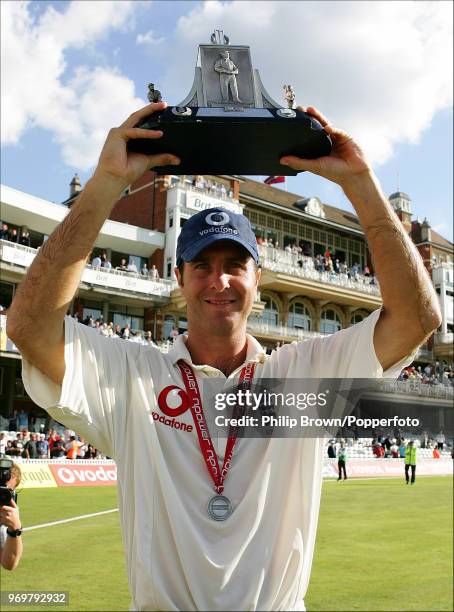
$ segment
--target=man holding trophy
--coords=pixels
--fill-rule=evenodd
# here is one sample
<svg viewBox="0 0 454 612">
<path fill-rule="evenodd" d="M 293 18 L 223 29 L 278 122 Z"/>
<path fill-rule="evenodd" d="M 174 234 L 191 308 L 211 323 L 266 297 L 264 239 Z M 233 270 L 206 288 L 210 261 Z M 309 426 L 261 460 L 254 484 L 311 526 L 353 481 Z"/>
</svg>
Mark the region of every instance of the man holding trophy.
<svg viewBox="0 0 454 612">
<path fill-rule="evenodd" d="M 133 610 L 305 610 L 304 599 L 309 581 L 319 509 L 322 478 L 323 440 L 319 438 L 289 439 L 211 439 L 204 416 L 213 412 L 213 406 L 203 404 L 198 387 L 212 375 L 238 385 L 265 378 L 363 378 L 395 377 L 412 361 L 415 351 L 441 323 L 437 297 L 419 254 L 394 213 L 358 144 L 342 130 L 334 128 L 316 108 L 298 109 L 319 121 L 332 143 L 331 153 L 312 160 L 285 154 L 278 162 L 292 172 L 311 171 L 339 185 L 354 206 L 368 241 L 383 299 L 383 307 L 356 325 L 326 337 L 284 346 L 268 356 L 245 329 L 260 280 L 257 243 L 247 218 L 221 208 L 195 214 L 183 227 L 178 241 L 176 278 L 187 303 L 188 333 L 179 337 L 167 355 L 154 348 L 126 342 L 111 342 L 65 316 L 101 227 L 125 188 L 140 178 L 147 170 L 173 164 L 177 172 L 179 161 L 173 150 L 152 154 L 133 152 L 127 145 L 136 138 L 152 142 L 162 138 L 163 131 L 135 127 L 152 114 L 165 111 L 165 101 L 145 106 L 109 132 L 95 172 L 65 218 L 41 248 L 17 292 L 8 313 L 7 333 L 23 354 L 23 380 L 30 397 L 56 419 L 117 461 L 119 506 Z M 33 332 L 37 318 L 44 323 L 39 338 Z M 162 416 L 172 416 L 172 428 Z"/>
</svg>

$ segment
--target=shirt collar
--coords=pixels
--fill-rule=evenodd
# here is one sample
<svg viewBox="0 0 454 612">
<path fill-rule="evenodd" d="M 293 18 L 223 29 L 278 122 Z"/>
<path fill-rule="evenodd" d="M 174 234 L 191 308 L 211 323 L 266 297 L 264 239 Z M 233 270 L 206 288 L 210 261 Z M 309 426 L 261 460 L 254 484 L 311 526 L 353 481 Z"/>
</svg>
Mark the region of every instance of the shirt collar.
<svg viewBox="0 0 454 612">
<path fill-rule="evenodd" d="M 169 350 L 168 355 L 171 359 L 172 365 L 176 365 L 179 360 L 183 360 L 196 369 L 215 369 L 208 365 L 194 365 L 189 352 L 186 346 L 186 342 L 188 338 L 188 334 L 182 334 L 177 336 L 171 349 Z M 255 338 L 248 334 L 247 335 L 247 351 L 245 363 L 253 362 L 264 363 L 266 358 L 266 354 L 263 348 Z"/>
</svg>

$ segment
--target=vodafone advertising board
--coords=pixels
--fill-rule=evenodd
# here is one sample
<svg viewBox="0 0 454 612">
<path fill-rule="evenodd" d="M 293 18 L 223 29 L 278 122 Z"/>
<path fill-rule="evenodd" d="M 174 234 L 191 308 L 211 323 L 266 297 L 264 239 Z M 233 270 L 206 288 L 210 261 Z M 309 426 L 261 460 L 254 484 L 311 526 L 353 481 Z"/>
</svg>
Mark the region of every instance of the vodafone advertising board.
<svg viewBox="0 0 454 612">
<path fill-rule="evenodd" d="M 75 464 L 48 464 L 56 482 L 57 486 L 63 487 L 68 486 L 108 486 L 117 484 L 117 470 L 115 464 L 101 465 Z"/>
<path fill-rule="evenodd" d="M 117 469 L 114 463 L 100 464 L 76 463 L 44 464 L 29 463 L 23 460 L 21 467 L 23 478 L 20 488 L 43 487 L 99 486 L 111 486 L 117 484 Z M 373 459 L 371 460 L 353 460 L 347 461 L 347 474 L 349 478 L 387 478 L 398 477 L 403 478 L 404 470 L 404 462 L 400 459 Z M 417 462 L 417 476 L 453 476 L 453 465 L 452 460 L 422 459 Z M 333 479 L 338 477 L 337 459 L 325 459 L 323 463 L 323 479 Z"/>
</svg>

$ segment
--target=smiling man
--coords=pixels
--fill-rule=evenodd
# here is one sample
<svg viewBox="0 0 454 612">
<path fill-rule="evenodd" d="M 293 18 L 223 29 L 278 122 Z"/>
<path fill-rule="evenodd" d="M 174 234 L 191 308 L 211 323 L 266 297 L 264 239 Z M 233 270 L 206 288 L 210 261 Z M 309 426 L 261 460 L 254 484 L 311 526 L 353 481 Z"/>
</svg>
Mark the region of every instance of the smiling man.
<svg viewBox="0 0 454 612">
<path fill-rule="evenodd" d="M 345 133 L 334 128 L 314 109 L 307 109 L 322 122 L 333 141 L 332 155 L 318 160 L 281 159 L 296 170 L 310 170 L 340 185 L 355 207 L 373 255 L 384 305 L 359 324 L 324 338 L 286 345 L 266 357 L 259 343 L 245 332 L 260 278 L 256 240 L 247 218 L 221 208 L 195 214 L 183 227 L 177 245 L 177 278 L 188 307 L 188 335 L 178 336 L 169 354 L 136 343 L 112 342 L 65 315 L 101 227 L 124 189 L 154 165 L 179 162 L 170 153 L 152 157 L 126 151 L 129 138 L 159 138 L 162 134 L 134 128 L 141 118 L 166 105 L 158 102 L 132 115 L 121 127 L 110 131 L 95 173 L 65 219 L 39 251 L 9 310 L 7 332 L 23 354 L 23 381 L 32 399 L 58 420 L 117 461 L 120 512 L 133 610 L 303 610 L 312 561 L 321 492 L 323 449 L 322 439 L 211 439 L 205 418 L 215 407 L 203 404 L 199 386 L 210 377 L 248 385 L 261 378 L 339 378 L 395 376 L 410 362 L 416 349 L 440 323 L 439 305 L 423 263 L 382 192 L 359 147 Z M 33 332 L 37 319 L 43 323 L 39 339 Z"/>
</svg>

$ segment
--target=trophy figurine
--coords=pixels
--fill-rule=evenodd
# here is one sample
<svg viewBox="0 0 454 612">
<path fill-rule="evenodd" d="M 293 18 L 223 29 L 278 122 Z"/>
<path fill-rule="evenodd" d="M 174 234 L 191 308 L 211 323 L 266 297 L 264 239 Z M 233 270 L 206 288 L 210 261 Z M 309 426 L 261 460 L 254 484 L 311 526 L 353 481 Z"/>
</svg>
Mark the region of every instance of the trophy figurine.
<svg viewBox="0 0 454 612">
<path fill-rule="evenodd" d="M 173 153 L 181 159 L 180 166 L 162 166 L 155 170 L 160 174 L 296 175 L 296 171 L 279 163 L 279 159 L 286 154 L 311 159 L 329 154 L 331 150 L 331 140 L 319 122 L 307 113 L 294 108 L 295 93 L 291 85 L 284 85 L 284 96 L 287 107 L 274 101 L 263 85 L 258 70 L 252 68 L 250 47 L 242 45 L 232 45 L 222 30 L 215 30 L 210 37 L 211 43 L 199 45 L 193 85 L 188 95 L 175 106 L 170 106 L 142 120 L 137 127 L 163 130 L 163 137 L 155 140 L 135 139 L 128 142 L 129 149 L 150 154 L 164 152 Z M 150 102 L 161 101 L 161 95 L 153 83 L 148 83 L 148 98 Z"/>
<path fill-rule="evenodd" d="M 154 85 L 153 83 L 149 83 L 148 86 L 148 92 L 147 97 L 150 103 L 154 103 L 159 102 L 162 100 L 162 96 L 160 91 L 159 90 L 155 90 Z"/>
<path fill-rule="evenodd" d="M 285 93 L 284 96 L 287 102 L 288 108 L 293 109 L 294 105 L 295 95 L 295 93 L 291 85 L 284 85 L 283 88 Z"/>
</svg>

